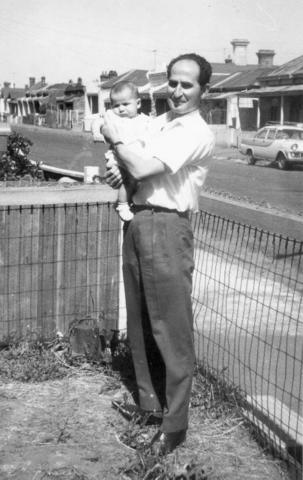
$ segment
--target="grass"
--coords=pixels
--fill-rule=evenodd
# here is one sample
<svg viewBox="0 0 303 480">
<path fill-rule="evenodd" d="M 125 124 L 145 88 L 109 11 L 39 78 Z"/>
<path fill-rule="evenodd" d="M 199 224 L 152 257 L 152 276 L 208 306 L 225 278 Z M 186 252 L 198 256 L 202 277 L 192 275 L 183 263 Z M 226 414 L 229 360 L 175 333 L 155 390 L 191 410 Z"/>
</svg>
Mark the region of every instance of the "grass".
<svg viewBox="0 0 303 480">
<path fill-rule="evenodd" d="M 135 419 L 127 423 L 121 422 L 115 427 L 117 432 L 116 437 L 125 449 L 131 449 L 135 456 L 126 456 L 125 464 L 120 468 L 117 479 L 126 480 L 222 480 L 241 477 L 230 475 L 231 458 L 236 470 L 244 460 L 248 463 L 252 475 L 246 478 L 264 478 L 259 473 L 256 455 L 246 444 L 240 445 L 235 453 L 233 443 L 234 435 L 241 436 L 245 423 L 241 414 L 242 405 L 240 392 L 224 383 L 223 378 L 219 379 L 198 367 L 195 372 L 191 400 L 191 430 L 192 444 L 187 448 L 178 450 L 167 456 L 159 456 L 147 442 L 156 432 L 155 428 L 137 424 Z M 129 348 L 125 340 L 120 341 L 112 357 L 107 355 L 101 362 L 93 362 L 81 355 L 73 356 L 70 347 L 68 338 L 55 338 L 47 341 L 29 332 L 23 339 L 9 339 L 0 351 L 0 378 L 5 381 L 38 382 L 59 379 L 80 371 L 84 367 L 93 371 L 103 373 L 106 380 L 100 393 L 115 391 L 124 383 L 128 386 L 129 396 L 125 397 L 125 401 L 133 401 L 132 396 L 135 396 L 134 372 Z M 90 478 L 75 469 L 64 470 L 55 468 L 50 471 L 43 471 L 37 480 L 47 479 L 84 480 Z M 278 479 L 287 478 L 279 474 Z M 266 457 L 263 462 L 271 462 Z M 201 435 L 201 425 L 204 431 Z"/>
</svg>

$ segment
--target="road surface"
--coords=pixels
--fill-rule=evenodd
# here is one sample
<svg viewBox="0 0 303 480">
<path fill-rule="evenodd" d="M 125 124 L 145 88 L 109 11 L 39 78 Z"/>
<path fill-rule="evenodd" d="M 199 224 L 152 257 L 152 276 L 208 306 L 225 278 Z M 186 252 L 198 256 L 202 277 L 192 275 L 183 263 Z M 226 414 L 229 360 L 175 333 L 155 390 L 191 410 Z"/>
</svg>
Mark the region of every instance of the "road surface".
<svg viewBox="0 0 303 480">
<path fill-rule="evenodd" d="M 267 207 L 273 207 L 290 213 L 303 215 L 303 166 L 289 171 L 281 171 L 265 162 L 261 162 L 254 166 L 248 166 L 245 157 L 235 149 L 222 149 L 216 149 L 208 175 L 205 186 L 206 191 L 214 192 L 229 198 L 239 199 Z M 90 134 L 39 127 L 25 126 L 14 127 L 34 142 L 31 151 L 31 158 L 55 166 L 83 171 L 85 165 L 100 166 L 103 173 L 104 171 L 103 155 L 107 148 L 103 143 L 94 143 Z"/>
</svg>

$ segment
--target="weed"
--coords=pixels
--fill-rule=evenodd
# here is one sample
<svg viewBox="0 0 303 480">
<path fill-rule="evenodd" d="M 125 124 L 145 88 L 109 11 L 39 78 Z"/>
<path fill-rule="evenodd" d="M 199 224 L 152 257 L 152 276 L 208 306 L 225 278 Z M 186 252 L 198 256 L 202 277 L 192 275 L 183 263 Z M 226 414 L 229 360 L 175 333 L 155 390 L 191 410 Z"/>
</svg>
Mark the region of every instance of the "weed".
<svg viewBox="0 0 303 480">
<path fill-rule="evenodd" d="M 195 408 L 199 407 L 200 412 L 203 411 L 207 412 L 207 416 L 213 418 L 219 418 L 224 414 L 228 414 L 240 410 L 240 407 L 243 406 L 243 396 L 238 388 L 227 383 L 224 378 L 224 370 L 217 376 L 201 366 L 197 366 L 195 370 L 190 404 L 191 408 Z"/>
<path fill-rule="evenodd" d="M 125 480 L 205 480 L 210 479 L 210 475 L 212 471 L 211 463 L 202 464 L 194 460 L 184 464 L 179 459 L 177 453 L 166 457 L 160 457 L 150 452 L 146 453 L 138 452 L 136 460 L 129 463 L 129 465 L 121 471 L 122 477 Z"/>
<path fill-rule="evenodd" d="M 11 338 L 6 341 L 6 346 L 0 352 L 0 377 L 4 380 L 27 382 L 39 382 L 61 378 L 65 376 L 67 372 L 65 367 L 59 363 L 52 347 L 55 342 L 42 338 L 39 334 L 28 331 L 23 339 Z"/>
</svg>

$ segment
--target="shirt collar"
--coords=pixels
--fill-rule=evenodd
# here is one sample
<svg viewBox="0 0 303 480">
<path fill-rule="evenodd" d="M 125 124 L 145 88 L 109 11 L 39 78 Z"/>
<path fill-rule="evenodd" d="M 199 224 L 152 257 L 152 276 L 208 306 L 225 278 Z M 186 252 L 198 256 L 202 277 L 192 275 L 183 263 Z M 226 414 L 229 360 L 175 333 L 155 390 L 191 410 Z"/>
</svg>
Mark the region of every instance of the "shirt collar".
<svg viewBox="0 0 303 480">
<path fill-rule="evenodd" d="M 167 112 L 166 115 L 167 116 L 166 119 L 168 123 L 175 124 L 179 124 L 183 125 L 187 123 L 198 116 L 200 117 L 200 114 L 199 109 L 197 109 L 185 115 L 183 115 L 177 116 L 173 118 L 172 113 L 171 111 Z"/>
</svg>

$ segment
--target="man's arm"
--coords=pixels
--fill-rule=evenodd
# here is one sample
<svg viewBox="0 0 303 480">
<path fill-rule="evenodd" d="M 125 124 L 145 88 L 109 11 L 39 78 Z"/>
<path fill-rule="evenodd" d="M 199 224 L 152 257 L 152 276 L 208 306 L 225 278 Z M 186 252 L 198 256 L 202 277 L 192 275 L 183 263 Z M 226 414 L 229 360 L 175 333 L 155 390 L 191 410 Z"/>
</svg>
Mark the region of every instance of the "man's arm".
<svg viewBox="0 0 303 480">
<path fill-rule="evenodd" d="M 118 158 L 121 163 L 131 175 L 133 177 L 138 181 L 148 177 L 160 174 L 165 172 L 166 170 L 165 164 L 155 157 L 149 156 L 145 154 L 144 149 L 142 149 L 142 156 L 134 152 L 125 145 L 123 144 L 119 144 L 115 147 L 117 154 Z"/>
</svg>

